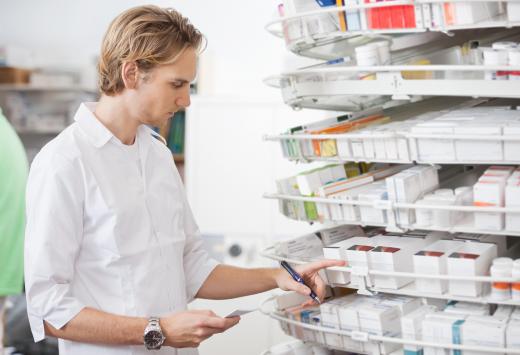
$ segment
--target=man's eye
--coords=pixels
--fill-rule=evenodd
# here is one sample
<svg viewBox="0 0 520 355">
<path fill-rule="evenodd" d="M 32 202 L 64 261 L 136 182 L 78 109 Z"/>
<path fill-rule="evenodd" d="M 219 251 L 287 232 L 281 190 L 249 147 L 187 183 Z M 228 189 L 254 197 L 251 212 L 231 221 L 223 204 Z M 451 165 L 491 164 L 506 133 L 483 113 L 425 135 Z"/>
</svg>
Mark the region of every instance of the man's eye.
<svg viewBox="0 0 520 355">
<path fill-rule="evenodd" d="M 186 84 L 182 82 L 177 82 L 179 83 L 172 83 L 172 86 L 175 88 L 181 88 Z"/>
</svg>

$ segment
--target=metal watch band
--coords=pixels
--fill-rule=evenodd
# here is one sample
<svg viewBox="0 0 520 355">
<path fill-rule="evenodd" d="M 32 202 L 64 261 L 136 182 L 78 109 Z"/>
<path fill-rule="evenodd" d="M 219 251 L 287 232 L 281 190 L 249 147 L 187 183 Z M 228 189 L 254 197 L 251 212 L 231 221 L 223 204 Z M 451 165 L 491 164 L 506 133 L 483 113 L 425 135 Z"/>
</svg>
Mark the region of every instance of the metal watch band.
<svg viewBox="0 0 520 355">
<path fill-rule="evenodd" d="M 151 326 L 156 327 L 160 327 L 159 318 L 157 317 L 150 317 L 149 319 L 149 323 L 147 323 Z"/>
<path fill-rule="evenodd" d="M 158 317 L 150 317 L 148 320 L 148 324 L 144 332 L 144 344 L 147 350 L 159 350 L 161 347 L 165 339 L 160 325 L 160 321 Z M 157 332 L 159 333 L 161 338 L 162 338 L 158 344 L 156 343 L 149 343 L 146 338 L 147 338 L 147 334 L 151 333 L 149 332 Z"/>
</svg>

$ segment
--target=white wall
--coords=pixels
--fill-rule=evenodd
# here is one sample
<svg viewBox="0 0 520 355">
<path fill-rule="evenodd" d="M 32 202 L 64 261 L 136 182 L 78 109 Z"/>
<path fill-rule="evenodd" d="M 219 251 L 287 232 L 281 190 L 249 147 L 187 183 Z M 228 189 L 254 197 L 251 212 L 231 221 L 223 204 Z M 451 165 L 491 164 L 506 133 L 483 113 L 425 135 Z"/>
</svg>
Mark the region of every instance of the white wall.
<svg viewBox="0 0 520 355">
<path fill-rule="evenodd" d="M 207 94 L 232 94 L 243 93 L 246 88 L 248 94 L 254 96 L 270 96 L 274 93 L 262 85 L 260 78 L 277 72 L 280 66 L 280 59 L 284 54 L 283 42 L 269 35 L 263 28 L 266 22 L 276 14 L 276 0 L 249 1 L 229 0 L 225 1 L 195 0 L 152 0 L 148 1 L 126 0 L 109 1 L 97 0 L 3 0 L 0 15 L 0 45 L 7 44 L 30 49 L 34 55 L 35 66 L 68 67 L 76 68 L 91 65 L 94 58 L 98 53 L 102 37 L 110 21 L 120 12 L 130 7 L 149 3 L 175 8 L 191 19 L 192 23 L 204 33 L 208 40 L 208 47 L 201 60 L 205 63 L 204 71 L 207 76 L 211 76 L 213 91 Z"/>
</svg>

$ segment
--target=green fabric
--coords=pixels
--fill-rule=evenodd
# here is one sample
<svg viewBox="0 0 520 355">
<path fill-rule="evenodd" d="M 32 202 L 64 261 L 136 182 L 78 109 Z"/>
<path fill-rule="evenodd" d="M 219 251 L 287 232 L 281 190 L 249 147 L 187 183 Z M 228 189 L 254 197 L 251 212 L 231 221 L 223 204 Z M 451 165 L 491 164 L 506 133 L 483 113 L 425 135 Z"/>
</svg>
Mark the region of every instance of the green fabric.
<svg viewBox="0 0 520 355">
<path fill-rule="evenodd" d="M 23 285 L 23 248 L 25 221 L 25 189 L 28 171 L 27 157 L 22 143 L 14 130 L 0 110 L 0 296 L 21 293 Z"/>
</svg>

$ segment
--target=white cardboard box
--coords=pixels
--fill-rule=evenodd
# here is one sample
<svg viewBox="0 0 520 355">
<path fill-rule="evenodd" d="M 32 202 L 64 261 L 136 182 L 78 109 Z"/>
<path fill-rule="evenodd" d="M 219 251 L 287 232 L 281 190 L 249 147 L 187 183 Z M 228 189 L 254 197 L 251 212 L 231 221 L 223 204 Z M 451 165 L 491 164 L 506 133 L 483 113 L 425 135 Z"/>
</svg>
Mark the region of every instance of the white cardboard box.
<svg viewBox="0 0 520 355">
<path fill-rule="evenodd" d="M 516 349 L 520 348 L 520 320 L 511 320 L 508 325 L 507 327 L 506 334 L 506 343 L 508 348 L 512 348 Z"/>
<path fill-rule="evenodd" d="M 436 311 L 436 307 L 432 306 L 424 305 L 408 314 L 402 316 L 401 320 L 401 324 L 402 332 L 403 339 L 419 341 L 422 340 L 422 324 L 427 314 L 431 314 Z M 423 351 L 423 347 L 421 346 L 405 344 L 403 347 L 406 355 L 422 355 Z"/>
<path fill-rule="evenodd" d="M 449 255 L 447 260 L 448 274 L 454 276 L 483 276 L 487 274 L 492 261 L 497 255 L 497 249 L 496 245 L 487 243 L 476 243 L 468 242 L 456 252 Z M 488 284 L 484 286 L 481 282 L 458 280 L 449 280 L 449 291 L 451 295 L 462 296 L 477 297 L 482 295 L 483 291 L 487 290 Z"/>
<path fill-rule="evenodd" d="M 462 326 L 462 341 L 463 345 L 472 346 L 480 346 L 496 348 L 506 348 L 506 335 L 507 321 L 497 319 L 490 316 L 469 316 Z M 465 350 L 463 355 L 481 355 L 482 352 L 469 351 Z"/>
<path fill-rule="evenodd" d="M 440 240 L 427 246 L 420 251 L 414 254 L 413 259 L 414 269 L 414 273 L 419 274 L 445 275 L 447 271 L 447 256 L 464 246 L 464 242 L 460 241 L 444 240 Z M 438 294 L 446 293 L 448 286 L 447 280 L 417 278 L 415 282 L 416 290 L 422 292 Z"/>
<path fill-rule="evenodd" d="M 384 239 L 378 239 L 376 247 L 368 252 L 370 266 L 374 270 L 406 272 L 413 272 L 413 264 L 412 255 L 425 246 L 439 239 L 433 235 L 425 238 L 395 237 L 391 237 L 385 236 Z M 411 282 L 412 278 L 373 275 L 374 283 L 376 287 L 394 289 L 398 289 Z"/>
<path fill-rule="evenodd" d="M 441 312 L 431 314 L 427 314 L 422 324 L 423 334 L 423 341 L 442 344 L 461 344 L 462 340 L 462 332 L 461 328 L 465 318 L 464 316 L 460 316 L 445 314 Z M 428 347 L 424 347 L 424 355 L 451 355 L 452 353 L 451 349 Z"/>
<path fill-rule="evenodd" d="M 520 182 L 508 182 L 508 184 L 505 188 L 505 206 L 512 208 L 520 208 Z M 520 213 L 507 212 L 505 219 L 505 230 L 511 231 L 520 232 Z"/>
<path fill-rule="evenodd" d="M 474 186 L 473 190 L 474 196 L 474 206 L 489 207 L 503 207 L 504 205 L 505 178 L 481 178 Z M 484 230 L 502 230 L 504 227 L 504 214 L 497 212 L 474 212 L 475 222 L 475 227 Z"/>
</svg>

